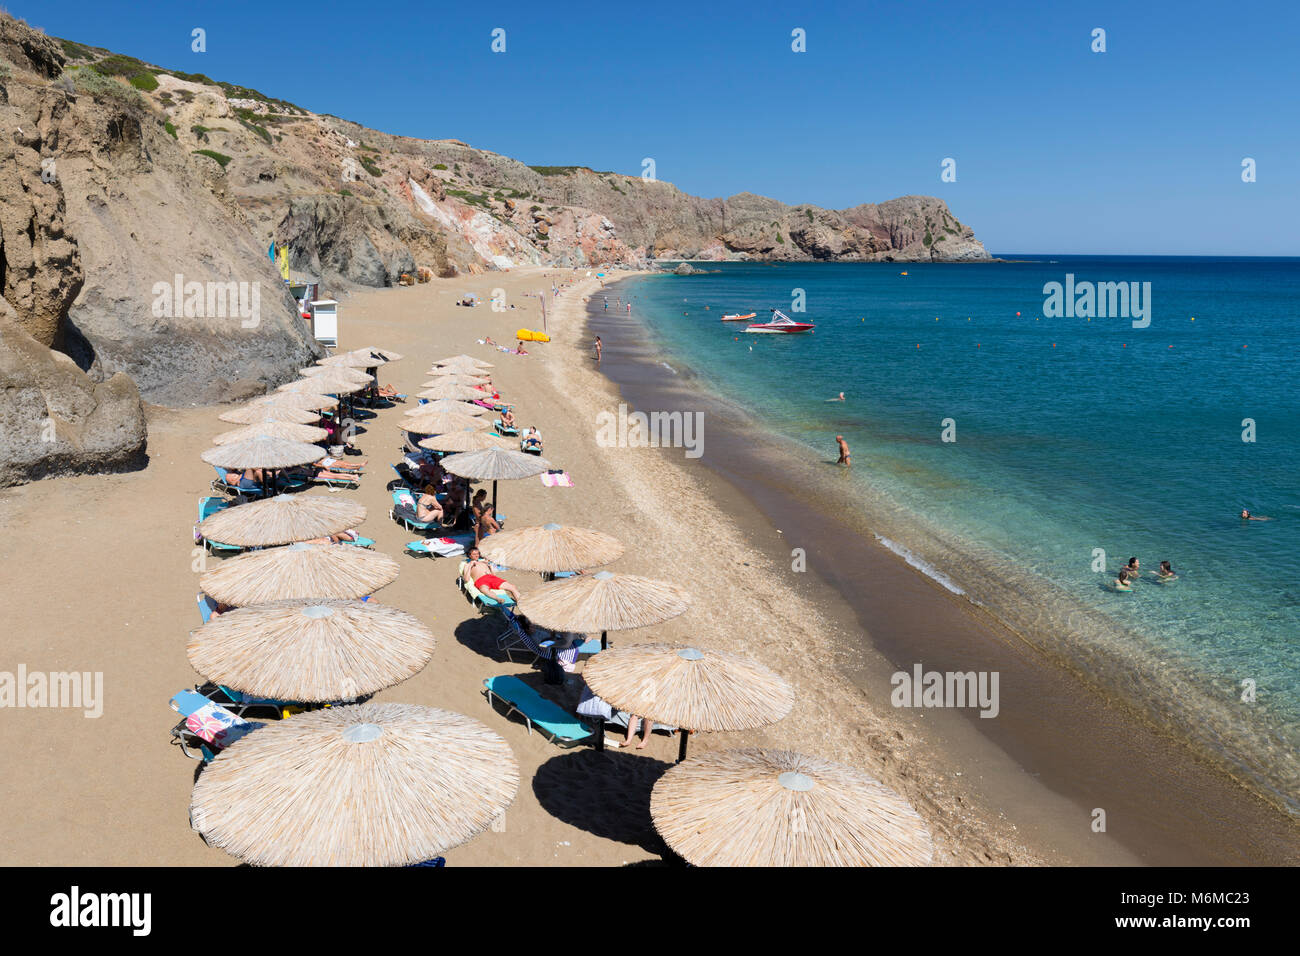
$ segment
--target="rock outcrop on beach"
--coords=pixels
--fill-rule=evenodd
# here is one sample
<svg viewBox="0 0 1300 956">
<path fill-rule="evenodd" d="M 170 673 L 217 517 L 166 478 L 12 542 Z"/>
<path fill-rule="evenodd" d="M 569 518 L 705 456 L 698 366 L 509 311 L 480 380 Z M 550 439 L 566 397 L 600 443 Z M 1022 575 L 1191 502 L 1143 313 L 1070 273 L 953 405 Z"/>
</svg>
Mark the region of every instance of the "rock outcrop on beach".
<svg viewBox="0 0 1300 956">
<path fill-rule="evenodd" d="M 244 398 L 288 378 L 321 355 L 267 252 L 269 244 L 288 245 L 291 272 L 337 298 L 356 286 L 385 287 L 422 268 L 442 277 L 529 265 L 642 267 L 657 259 L 916 260 L 988 258 L 981 245 L 938 198 L 912 196 L 836 212 L 743 193 L 725 200 L 689 196 L 668 183 L 582 167 L 535 167 L 452 139 L 427 141 L 384 134 L 223 81 L 174 71 L 69 40 L 57 40 L 0 13 L 0 292 L 9 307 L 5 342 L 22 332 L 62 371 L 67 358 L 86 380 L 41 373 L 42 388 L 25 388 L 21 413 L 6 407 L 7 419 L 32 424 L 38 391 L 52 408 L 77 408 L 85 421 L 92 399 L 116 410 L 133 400 L 176 406 Z M 44 443 L 41 471 L 53 473 L 62 454 L 68 469 L 134 460 L 141 446 L 131 427 L 102 429 L 120 445 L 81 453 L 76 441 Z M 30 368 L 34 355 L 24 339 L 22 364 Z M 73 389 L 55 401 L 48 389 Z M 11 355 L 6 375 L 19 376 Z"/>
</svg>

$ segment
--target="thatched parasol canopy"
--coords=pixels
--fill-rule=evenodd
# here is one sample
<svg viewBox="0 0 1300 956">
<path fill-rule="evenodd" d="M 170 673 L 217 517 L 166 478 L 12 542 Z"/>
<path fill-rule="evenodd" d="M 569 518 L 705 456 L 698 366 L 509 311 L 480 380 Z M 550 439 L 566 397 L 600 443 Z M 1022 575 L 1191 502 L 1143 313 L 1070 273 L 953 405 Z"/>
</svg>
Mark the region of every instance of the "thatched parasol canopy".
<svg viewBox="0 0 1300 956">
<path fill-rule="evenodd" d="M 291 441 L 313 443 L 325 440 L 329 434 L 325 429 L 311 425 L 268 419 L 264 419 L 217 435 L 212 440 L 214 445 L 219 446 L 241 441 L 261 435 Z"/>
<path fill-rule="evenodd" d="M 242 547 L 270 547 L 332 535 L 355 527 L 364 522 L 367 514 L 365 507 L 356 501 L 340 497 L 304 494 L 300 495 L 279 495 L 260 501 L 224 509 L 201 521 L 197 529 L 204 538 Z"/>
<path fill-rule="evenodd" d="M 355 354 L 368 354 L 378 359 L 382 362 L 400 361 L 404 356 L 401 354 L 386 349 L 374 347 L 364 347 L 360 349 L 354 350 Z"/>
<path fill-rule="evenodd" d="M 320 414 L 298 407 L 265 403 L 256 405 L 249 405 L 229 410 L 219 415 L 220 420 L 238 424 L 251 424 L 257 422 L 273 421 L 309 425 L 319 420 Z"/>
<path fill-rule="evenodd" d="M 322 457 L 322 449 L 314 444 L 259 435 L 212 448 L 201 454 L 202 460 L 218 467 L 232 470 L 255 469 L 277 469 L 291 468 L 316 462 Z"/>
<path fill-rule="evenodd" d="M 286 546 L 248 553 L 226 560 L 217 568 L 201 575 L 199 583 L 202 591 L 221 603 L 238 607 L 263 604 L 278 600 L 329 598 L 352 600 L 371 594 L 394 580 L 399 571 L 397 562 L 387 554 L 347 545 L 297 543 Z"/>
<path fill-rule="evenodd" d="M 316 394 L 306 391 L 301 392 L 293 391 L 275 391 L 250 401 L 249 405 L 269 405 L 298 408 L 309 410 L 330 411 L 339 405 L 338 399 L 330 395 Z"/>
<path fill-rule="evenodd" d="M 491 368 L 496 367 L 492 364 L 464 353 L 458 355 L 436 360 L 431 364 L 435 367 L 440 367 L 459 364 L 471 366 L 479 368 Z"/>
<path fill-rule="evenodd" d="M 369 355 L 358 352 L 343 352 L 317 360 L 315 365 L 325 367 L 337 367 L 361 369 L 376 367 L 381 361 Z"/>
<path fill-rule="evenodd" d="M 491 427 L 487 421 L 481 418 L 464 414 L 440 412 L 427 412 L 425 413 L 403 417 L 397 427 L 403 431 L 417 434 L 432 435 L 462 430 L 466 428 L 479 429 L 487 429 Z"/>
<path fill-rule="evenodd" d="M 488 827 L 506 811 L 518 791 L 519 766 L 506 742 L 478 721 L 451 712 L 416 705 L 372 702 L 318 710 L 267 724 L 234 743 L 204 770 L 193 790 L 190 819 L 208 842 L 254 865 L 397 866 L 424 861 L 465 842 Z"/>
<path fill-rule="evenodd" d="M 357 384 L 332 377 L 324 377 L 319 375 L 300 379 L 285 384 L 278 387 L 279 392 L 295 392 L 313 394 L 347 394 L 365 389 L 366 385 Z"/>
<path fill-rule="evenodd" d="M 430 661 L 435 644 L 433 633 L 412 614 L 373 602 L 310 599 L 306 601 L 288 601 L 231 610 L 192 632 L 187 648 L 192 667 L 205 678 L 247 694 L 279 700 L 309 703 L 337 701 L 373 694 L 414 676 Z"/>
<path fill-rule="evenodd" d="M 708 753 L 667 771 L 653 787 L 650 809 L 656 829 L 673 850 L 693 865 L 742 867 L 843 866 L 917 866 L 930 864 L 934 848 L 922 818 L 901 796 L 861 771 L 816 757 L 776 750 L 746 749 Z"/>
<path fill-rule="evenodd" d="M 430 376 L 432 381 L 442 378 L 464 378 L 479 381 L 485 381 L 490 379 L 490 374 L 487 370 L 468 365 L 450 365 L 446 366 L 434 366 L 425 373 Z"/>
<path fill-rule="evenodd" d="M 735 654 L 662 644 L 640 644 L 601 651 L 586 664 L 583 675 L 592 691 L 614 708 L 693 731 L 732 731 L 756 728 L 783 719 L 793 707 L 794 695 L 789 683 L 767 667 Z M 545 627 L 543 621 L 521 606 L 521 613 Z"/>
<path fill-rule="evenodd" d="M 619 540 L 603 532 L 549 523 L 542 526 L 529 527 L 497 533 L 484 540 L 481 545 L 485 558 L 491 562 L 522 570 L 541 572 L 565 572 L 602 566 L 619 558 L 626 550 Z"/>
<path fill-rule="evenodd" d="M 515 445 L 511 441 L 489 431 L 471 428 L 466 428 L 460 430 L 425 438 L 418 442 L 419 447 L 434 451 L 456 453 L 482 450 L 486 448 L 512 449 Z"/>
<path fill-rule="evenodd" d="M 364 386 L 369 386 L 373 382 L 374 377 L 356 368 L 336 365 L 327 366 L 313 365 L 300 370 L 300 374 L 303 378 L 316 379 L 323 381 L 331 381 L 336 380 Z"/>
<path fill-rule="evenodd" d="M 455 385 L 470 387 L 482 394 L 482 390 L 476 386 L 485 385 L 491 380 L 484 374 L 469 373 L 461 370 L 448 370 L 450 371 L 435 374 L 422 384 L 421 388 L 430 388 L 449 387 Z"/>
<path fill-rule="evenodd" d="M 651 626 L 675 617 L 688 610 L 692 596 L 684 589 L 672 583 L 630 574 L 602 571 L 547 584 L 524 594 L 520 602 L 520 611 L 538 625 L 552 630 L 580 632 L 620 630 Z"/>
<path fill-rule="evenodd" d="M 538 456 L 507 449 L 490 448 L 475 452 L 468 452 L 449 456 L 442 461 L 443 467 L 452 474 L 475 480 L 515 480 L 533 477 L 547 471 L 551 466 L 550 462 Z"/>
<path fill-rule="evenodd" d="M 447 413 L 480 417 L 489 414 L 490 410 L 480 405 L 469 402 L 447 399 L 436 399 L 404 411 L 404 417 L 411 417 L 433 413 Z"/>
<path fill-rule="evenodd" d="M 452 383 L 445 384 L 441 382 L 437 385 L 429 387 L 417 393 L 417 397 L 433 400 L 448 400 L 470 402 L 488 397 L 488 393 L 468 385 Z"/>
</svg>

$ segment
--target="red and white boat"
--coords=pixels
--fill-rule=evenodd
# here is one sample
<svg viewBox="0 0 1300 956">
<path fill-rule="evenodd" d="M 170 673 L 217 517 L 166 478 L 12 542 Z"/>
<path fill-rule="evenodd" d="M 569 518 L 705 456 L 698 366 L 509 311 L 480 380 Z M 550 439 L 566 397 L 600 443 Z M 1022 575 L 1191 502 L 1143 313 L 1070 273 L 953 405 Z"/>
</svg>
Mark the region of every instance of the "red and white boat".
<svg viewBox="0 0 1300 956">
<path fill-rule="evenodd" d="M 812 331 L 815 326 L 811 323 L 805 323 L 795 322 L 779 310 L 772 309 L 772 319 L 767 323 L 758 323 L 749 325 L 745 331 L 749 333 L 783 333 L 787 334 Z"/>
<path fill-rule="evenodd" d="M 752 313 L 742 315 L 740 314 L 725 314 L 721 317 L 721 321 L 726 322 L 748 321 L 753 319 L 756 317 L 756 313 L 750 312 Z"/>
</svg>

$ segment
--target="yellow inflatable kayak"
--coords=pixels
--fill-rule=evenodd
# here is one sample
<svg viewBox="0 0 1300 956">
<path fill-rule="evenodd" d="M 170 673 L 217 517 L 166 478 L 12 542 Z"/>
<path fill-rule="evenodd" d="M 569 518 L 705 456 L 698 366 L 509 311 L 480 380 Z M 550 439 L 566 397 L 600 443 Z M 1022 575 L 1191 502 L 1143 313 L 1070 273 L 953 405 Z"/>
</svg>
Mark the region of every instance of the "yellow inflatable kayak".
<svg viewBox="0 0 1300 956">
<path fill-rule="evenodd" d="M 541 332 L 520 328 L 516 334 L 516 339 L 523 341 L 549 342 L 550 338 L 548 334 Z"/>
</svg>

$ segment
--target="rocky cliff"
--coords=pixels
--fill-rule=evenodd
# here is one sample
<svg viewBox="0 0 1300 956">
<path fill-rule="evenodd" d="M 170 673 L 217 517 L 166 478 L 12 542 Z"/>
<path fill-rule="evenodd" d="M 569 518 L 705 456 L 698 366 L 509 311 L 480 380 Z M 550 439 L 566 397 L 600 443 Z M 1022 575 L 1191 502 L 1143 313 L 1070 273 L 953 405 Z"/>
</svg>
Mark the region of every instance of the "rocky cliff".
<svg viewBox="0 0 1300 956">
<path fill-rule="evenodd" d="M 724 200 L 693 197 L 666 183 L 580 167 L 536 167 L 453 140 L 426 141 L 383 134 L 225 82 L 173 71 L 68 40 L 56 40 L 0 13 L 0 418 L 0 485 L 61 471 L 126 467 L 142 458 L 145 435 L 140 400 L 173 406 L 243 398 L 288 378 L 321 354 L 265 251 L 271 242 L 288 245 L 293 273 L 320 280 L 327 292 L 394 284 L 402 273 L 426 266 L 442 277 L 526 265 L 641 266 L 655 259 L 918 260 L 988 258 L 978 239 L 936 198 L 913 196 L 836 211 L 742 194 Z"/>
</svg>

